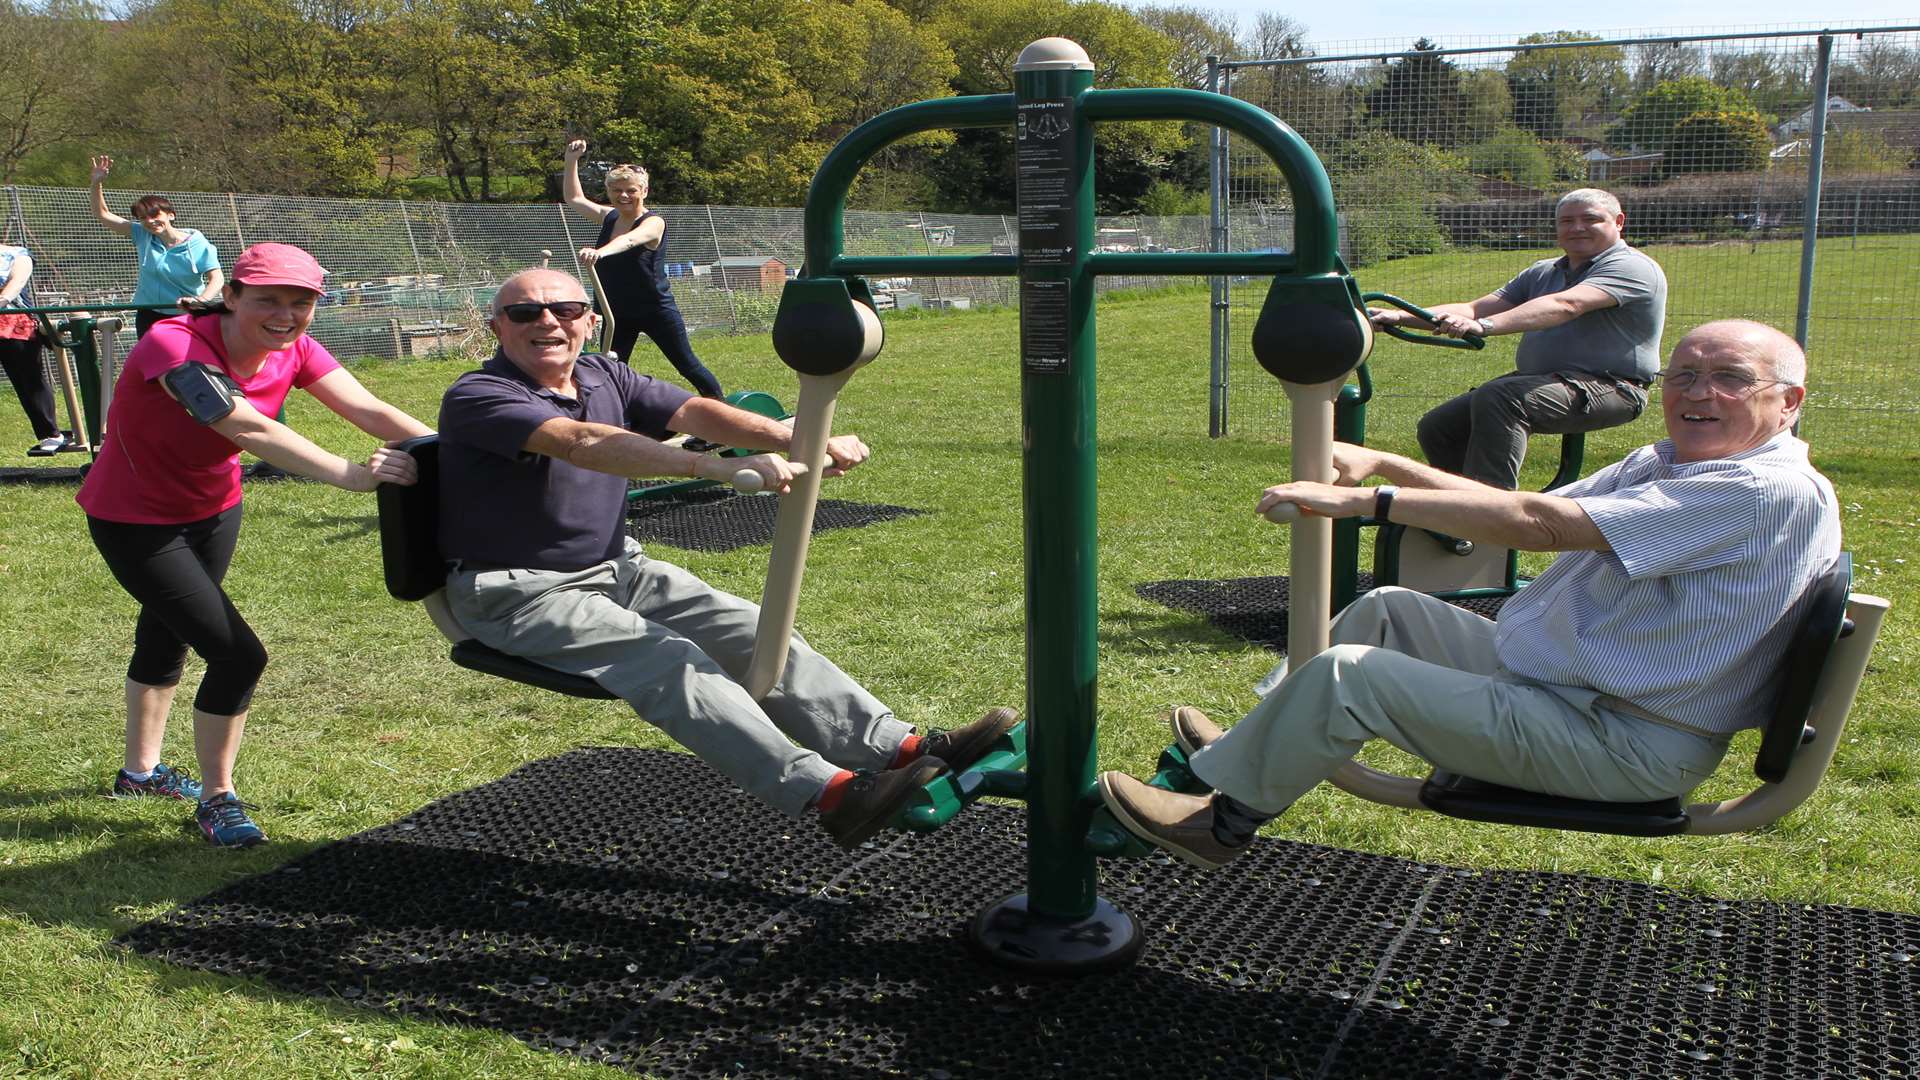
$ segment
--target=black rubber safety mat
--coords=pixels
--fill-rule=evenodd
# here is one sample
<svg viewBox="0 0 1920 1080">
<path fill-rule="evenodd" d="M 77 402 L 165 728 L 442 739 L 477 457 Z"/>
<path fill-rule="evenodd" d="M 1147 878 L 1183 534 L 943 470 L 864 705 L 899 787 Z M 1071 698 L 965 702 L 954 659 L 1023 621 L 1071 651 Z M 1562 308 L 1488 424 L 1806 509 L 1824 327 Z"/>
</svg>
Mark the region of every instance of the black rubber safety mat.
<svg viewBox="0 0 1920 1080">
<path fill-rule="evenodd" d="M 43 466 L 28 466 L 0 468 L 0 485 L 21 484 L 62 484 L 77 485 L 82 478 L 80 467 L 71 467 L 47 465 Z"/>
<path fill-rule="evenodd" d="M 1176 579 L 1145 583 L 1134 587 L 1137 595 L 1168 607 L 1203 615 L 1216 628 L 1244 640 L 1281 652 L 1286 651 L 1289 598 L 1289 578 L 1283 575 L 1226 579 Z M 1495 618 L 1506 597 L 1485 597 L 1450 601 L 1458 606 L 1490 619 Z M 1357 575 L 1357 591 L 1362 594 L 1373 587 L 1372 575 L 1364 572 Z"/>
<path fill-rule="evenodd" d="M 1104 863 L 1103 893 L 1142 922 L 1148 944 L 1134 968 L 1089 978 L 1029 981 L 973 959 L 963 927 L 981 907 L 1025 886 L 1024 813 L 1016 807 L 978 805 L 933 836 L 889 834 L 851 854 L 748 798 L 690 756 L 661 751 L 587 748 L 545 760 L 212 894 L 117 939 L 135 952 L 379 1010 L 496 1028 L 528 1042 L 660 1077 L 1126 1078 L 1165 1071 L 1181 1077 L 1910 1078 L 1920 1066 L 1920 917 L 1863 910 L 1698 898 L 1653 886 L 1551 873 L 1464 870 L 1267 839 L 1226 869 L 1203 874 L 1163 857 Z"/>
<path fill-rule="evenodd" d="M 779 499 L 763 495 L 745 495 L 722 487 L 679 494 L 670 499 L 638 501 L 629 506 L 627 530 L 637 541 L 662 543 L 690 550 L 721 552 L 773 542 Z M 811 531 L 816 535 L 829 530 L 862 527 L 891 519 L 926 513 L 914 508 L 820 498 Z"/>
</svg>

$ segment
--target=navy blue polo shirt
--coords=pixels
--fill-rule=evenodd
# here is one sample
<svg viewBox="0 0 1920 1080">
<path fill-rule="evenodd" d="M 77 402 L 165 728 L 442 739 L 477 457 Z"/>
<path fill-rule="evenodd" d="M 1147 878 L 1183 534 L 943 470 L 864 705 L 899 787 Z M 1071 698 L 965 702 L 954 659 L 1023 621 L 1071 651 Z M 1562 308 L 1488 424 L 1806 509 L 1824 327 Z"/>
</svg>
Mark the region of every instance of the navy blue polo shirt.
<svg viewBox="0 0 1920 1080">
<path fill-rule="evenodd" d="M 588 470 L 524 448 L 533 431 L 555 417 L 619 426 L 659 440 L 669 434 L 666 422 L 693 394 L 595 354 L 580 355 L 572 375 L 578 397 L 569 398 L 535 383 L 499 351 L 478 370 L 461 375 L 444 395 L 439 416 L 440 460 L 439 534 L 442 556 L 484 566 L 573 571 L 616 557 L 623 549 L 627 478 Z"/>
</svg>

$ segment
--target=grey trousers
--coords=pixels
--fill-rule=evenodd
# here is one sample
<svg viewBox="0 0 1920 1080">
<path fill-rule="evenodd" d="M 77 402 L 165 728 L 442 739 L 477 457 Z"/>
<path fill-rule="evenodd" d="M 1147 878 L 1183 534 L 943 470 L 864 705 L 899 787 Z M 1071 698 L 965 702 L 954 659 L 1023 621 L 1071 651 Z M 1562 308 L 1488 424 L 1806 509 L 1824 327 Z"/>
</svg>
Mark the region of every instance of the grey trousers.
<svg viewBox="0 0 1920 1080">
<path fill-rule="evenodd" d="M 1501 668 L 1493 648 L 1494 623 L 1423 593 L 1388 587 L 1373 590 L 1348 607 L 1331 627 L 1331 647 L 1293 671 L 1225 736 L 1191 756 L 1191 769 L 1202 781 L 1263 813 L 1277 815 L 1352 758 L 1369 739 L 1381 738 L 1444 769 L 1515 788 L 1570 797 L 1611 801 L 1648 801 L 1686 793 L 1712 774 L 1728 743 L 1608 708 L 1597 691 L 1527 682 Z"/>
<path fill-rule="evenodd" d="M 457 571 L 448 578 L 448 605 L 465 630 L 491 648 L 595 680 L 627 701 L 644 721 L 654 725 L 748 792 L 792 817 L 803 813 L 837 771 L 886 768 L 912 729 L 836 666 L 795 636 L 783 676 L 758 704 L 738 682 L 750 662 L 758 617 L 758 605 L 713 588 L 678 566 L 646 558 L 631 540 L 622 557 L 575 572 L 529 570 Z"/>
<path fill-rule="evenodd" d="M 1516 489 L 1530 434 L 1562 434 L 1594 431 L 1629 423 L 1640 415 L 1647 403 L 1646 391 L 1630 383 L 1575 370 L 1544 375 L 1509 372 L 1435 407 L 1420 419 L 1416 435 L 1429 465 L 1506 490 Z"/>
</svg>

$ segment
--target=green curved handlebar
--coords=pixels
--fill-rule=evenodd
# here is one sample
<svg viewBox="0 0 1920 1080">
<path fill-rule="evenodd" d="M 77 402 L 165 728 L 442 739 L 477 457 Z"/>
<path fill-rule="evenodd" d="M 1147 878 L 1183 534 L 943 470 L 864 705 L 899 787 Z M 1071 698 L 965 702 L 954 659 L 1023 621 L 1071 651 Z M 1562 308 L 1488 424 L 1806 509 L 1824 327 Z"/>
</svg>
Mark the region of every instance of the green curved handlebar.
<svg viewBox="0 0 1920 1080">
<path fill-rule="evenodd" d="M 1486 342 L 1483 336 L 1476 334 L 1468 334 L 1461 338 L 1455 338 L 1409 331 L 1397 326 L 1382 326 L 1375 324 L 1379 329 L 1398 339 L 1416 344 L 1477 351 L 1484 349 Z M 1432 312 L 1391 294 L 1380 292 L 1368 292 L 1362 298 L 1364 303 L 1383 302 L 1405 311 L 1430 324 L 1436 321 L 1436 317 Z"/>
<path fill-rule="evenodd" d="M 1234 253 L 1097 253 L 1088 258 L 1093 273 L 1202 275 L 1245 274 L 1252 276 L 1328 274 L 1338 270 L 1338 227 L 1331 187 L 1325 169 L 1303 138 L 1271 114 L 1248 103 L 1209 92 L 1175 89 L 1087 90 L 1081 98 L 1083 116 L 1093 120 L 1194 120 L 1218 124 L 1246 137 L 1271 157 L 1288 181 L 1296 210 L 1294 250 L 1290 252 Z M 802 276 L 911 274 L 958 276 L 1012 276 L 1019 271 L 1016 255 L 949 256 L 847 256 L 844 252 L 845 201 L 857 171 L 879 150 L 899 139 L 927 130 L 1011 125 L 1014 114 L 1013 94 L 954 97 L 905 105 L 880 114 L 849 133 L 827 154 L 811 183 L 804 211 L 805 258 Z"/>
</svg>

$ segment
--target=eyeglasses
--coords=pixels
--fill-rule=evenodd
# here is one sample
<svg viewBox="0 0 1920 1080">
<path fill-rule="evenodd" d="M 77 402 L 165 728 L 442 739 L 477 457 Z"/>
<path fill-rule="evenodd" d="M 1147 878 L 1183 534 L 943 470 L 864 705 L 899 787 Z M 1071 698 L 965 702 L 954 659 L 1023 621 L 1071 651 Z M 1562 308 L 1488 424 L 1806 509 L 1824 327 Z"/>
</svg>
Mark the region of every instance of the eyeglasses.
<svg viewBox="0 0 1920 1080">
<path fill-rule="evenodd" d="M 499 310 L 509 321 L 519 324 L 529 324 L 537 321 L 543 312 L 551 312 L 560 322 L 574 322 L 591 312 L 591 305 L 585 301 L 559 301 L 548 303 L 523 302 L 505 305 Z"/>
<path fill-rule="evenodd" d="M 1785 379 L 1760 379 L 1739 370 L 1717 370 L 1709 372 L 1701 372 L 1689 369 L 1672 369 L 1657 373 L 1664 387 L 1683 393 L 1691 389 L 1700 378 L 1704 377 L 1710 390 L 1718 396 L 1729 398 L 1744 398 L 1763 386 L 1787 383 Z"/>
</svg>

